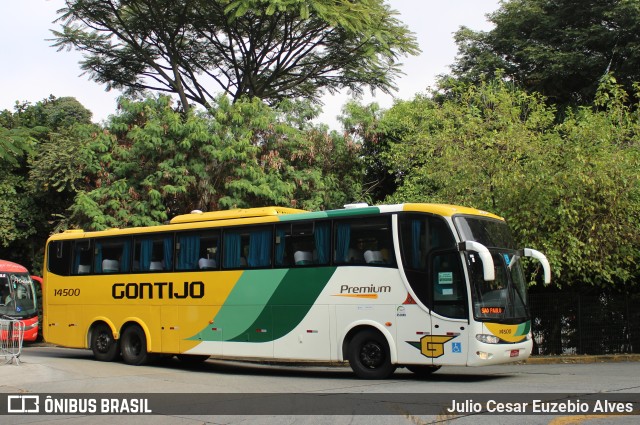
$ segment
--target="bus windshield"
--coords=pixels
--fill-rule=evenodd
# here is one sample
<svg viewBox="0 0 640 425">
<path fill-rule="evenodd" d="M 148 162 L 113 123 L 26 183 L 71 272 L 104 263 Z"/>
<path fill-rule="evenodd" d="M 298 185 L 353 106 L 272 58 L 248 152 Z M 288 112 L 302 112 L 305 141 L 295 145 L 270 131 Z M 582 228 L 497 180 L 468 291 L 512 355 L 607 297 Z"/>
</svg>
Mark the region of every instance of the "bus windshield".
<svg viewBox="0 0 640 425">
<path fill-rule="evenodd" d="M 28 273 L 16 273 L 0 272 L 0 315 L 9 316 L 15 318 L 25 318 L 33 316 L 37 313 L 37 305 L 34 285 Z"/>
<path fill-rule="evenodd" d="M 521 262 L 516 250 L 516 246 L 506 223 L 499 220 L 475 217 L 460 216 L 453 219 L 462 240 L 479 242 L 488 248 L 491 253 L 495 269 L 495 281 L 484 281 L 482 264 L 478 255 L 473 252 L 467 252 L 466 257 L 470 272 L 471 288 L 473 303 L 473 313 L 476 320 L 509 323 L 516 323 L 528 319 L 528 306 L 526 284 Z"/>
</svg>

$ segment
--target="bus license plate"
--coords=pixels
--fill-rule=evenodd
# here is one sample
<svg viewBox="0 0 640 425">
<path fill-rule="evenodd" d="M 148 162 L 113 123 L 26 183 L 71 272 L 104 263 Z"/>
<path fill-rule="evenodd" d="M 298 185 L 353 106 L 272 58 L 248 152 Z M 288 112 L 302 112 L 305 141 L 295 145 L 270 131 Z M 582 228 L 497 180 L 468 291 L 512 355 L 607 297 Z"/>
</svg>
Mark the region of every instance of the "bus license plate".
<svg viewBox="0 0 640 425">
<path fill-rule="evenodd" d="M 518 357 L 519 355 L 519 350 L 511 350 L 510 353 L 510 357 Z"/>
</svg>

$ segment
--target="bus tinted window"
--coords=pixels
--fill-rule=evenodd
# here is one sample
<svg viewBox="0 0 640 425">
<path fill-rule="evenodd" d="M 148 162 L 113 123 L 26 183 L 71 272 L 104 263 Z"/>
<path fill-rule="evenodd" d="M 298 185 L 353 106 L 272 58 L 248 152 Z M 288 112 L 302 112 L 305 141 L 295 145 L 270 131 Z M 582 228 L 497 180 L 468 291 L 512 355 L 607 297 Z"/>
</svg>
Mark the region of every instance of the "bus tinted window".
<svg viewBox="0 0 640 425">
<path fill-rule="evenodd" d="M 219 244 L 219 231 L 201 231 L 199 232 L 180 233 L 176 237 L 176 270 L 214 270 L 218 268 L 219 260 L 218 256 L 220 251 Z"/>
<path fill-rule="evenodd" d="M 134 240 L 134 250 L 132 268 L 133 272 L 147 272 L 170 271 L 173 267 L 173 234 L 146 234 L 137 236 Z"/>
<path fill-rule="evenodd" d="M 71 257 L 72 241 L 52 241 L 48 247 L 48 270 L 54 274 L 66 276 L 70 274 Z"/>
<path fill-rule="evenodd" d="M 319 265 L 325 265 L 329 264 L 330 258 L 330 248 L 331 226 L 330 222 L 326 221 L 320 221 L 318 222 L 308 222 L 280 225 L 276 227 L 275 262 L 276 267 L 281 267 Z"/>
<path fill-rule="evenodd" d="M 229 269 L 240 268 L 261 268 L 271 266 L 271 256 L 273 241 L 273 226 L 261 226 L 248 229 L 229 229 L 224 232 L 223 241 L 223 268 Z"/>
<path fill-rule="evenodd" d="M 334 249 L 335 255 L 334 260 L 336 264 L 341 264 L 395 265 L 395 258 L 393 250 L 390 219 L 386 217 L 362 218 L 335 221 L 334 234 L 335 245 Z"/>
<path fill-rule="evenodd" d="M 104 239 L 96 239 L 94 242 L 94 260 L 93 265 L 94 269 L 94 273 L 125 273 L 131 271 L 131 242 L 130 238 L 106 238 Z"/>
<path fill-rule="evenodd" d="M 73 257 L 74 259 L 72 270 L 72 274 L 87 274 L 92 272 L 92 265 L 93 251 L 92 247 L 91 240 L 86 239 L 75 241 L 73 245 L 74 251 Z"/>
<path fill-rule="evenodd" d="M 427 258 L 434 250 L 451 249 L 455 248 L 455 241 L 452 233 L 446 222 L 441 218 L 425 215 L 403 215 L 400 221 L 401 243 L 404 269 L 425 270 L 427 263 Z"/>
</svg>

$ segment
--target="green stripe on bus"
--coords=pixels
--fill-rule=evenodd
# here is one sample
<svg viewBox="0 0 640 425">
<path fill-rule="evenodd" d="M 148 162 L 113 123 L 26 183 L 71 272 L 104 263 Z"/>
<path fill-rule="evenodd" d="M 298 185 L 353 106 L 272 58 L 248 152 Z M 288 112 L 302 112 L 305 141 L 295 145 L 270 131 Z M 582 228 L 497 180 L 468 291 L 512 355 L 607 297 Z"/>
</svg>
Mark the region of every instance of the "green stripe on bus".
<svg viewBox="0 0 640 425">
<path fill-rule="evenodd" d="M 213 319 L 215 328 L 222 330 L 217 332 L 212 332 L 209 326 L 188 339 L 193 340 L 218 341 L 222 339 L 228 340 L 244 333 L 260 314 L 287 273 L 287 269 L 275 269 L 273 270 L 245 271 L 238 280 L 218 313 Z"/>
<path fill-rule="evenodd" d="M 268 342 L 279 338 L 289 333 L 299 324 L 309 311 L 335 271 L 336 267 L 323 267 L 319 268 L 309 268 L 289 269 L 284 278 L 261 313 L 251 325 L 247 327 L 246 332 L 229 339 L 225 333 L 224 341 L 249 342 Z"/>
<path fill-rule="evenodd" d="M 367 207 L 363 208 L 356 208 L 340 210 L 335 210 L 327 211 L 327 215 L 329 218 L 344 217 L 356 216 L 363 215 L 375 215 L 380 214 L 380 209 L 377 207 Z"/>
<path fill-rule="evenodd" d="M 285 222 L 290 221 L 297 221 L 311 219 L 320 219 L 327 218 L 327 213 L 323 211 L 317 212 L 312 212 L 296 214 L 282 215 L 279 216 L 279 221 Z"/>
<path fill-rule="evenodd" d="M 312 219 L 337 218 L 338 217 L 347 217 L 365 215 L 375 215 L 380 214 L 380 208 L 371 206 L 373 207 L 357 208 L 314 212 L 295 214 L 283 215 L 279 216 L 279 221 L 285 222 L 288 221 L 298 221 Z"/>
<path fill-rule="evenodd" d="M 531 321 L 528 321 L 518 326 L 517 335 L 524 335 L 528 334 L 531 328 Z"/>
</svg>

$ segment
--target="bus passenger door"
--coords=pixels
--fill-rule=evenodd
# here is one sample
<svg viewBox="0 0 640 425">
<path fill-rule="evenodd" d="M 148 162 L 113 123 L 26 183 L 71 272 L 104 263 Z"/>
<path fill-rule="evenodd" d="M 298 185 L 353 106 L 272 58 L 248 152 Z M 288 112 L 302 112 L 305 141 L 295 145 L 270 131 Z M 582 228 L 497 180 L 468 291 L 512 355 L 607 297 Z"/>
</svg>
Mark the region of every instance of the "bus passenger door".
<svg viewBox="0 0 640 425">
<path fill-rule="evenodd" d="M 428 275 L 426 271 L 415 269 L 405 269 L 405 275 L 413 291 L 413 295 L 408 293 L 405 301 L 400 305 L 396 307 L 397 342 L 398 363 L 403 364 L 421 364 L 430 365 L 432 361 L 427 345 L 423 346 L 423 342 L 430 343 L 431 327 L 431 317 L 426 306 L 428 299 Z"/>
<path fill-rule="evenodd" d="M 429 352 L 432 357 L 434 365 L 444 364 L 449 365 L 466 365 L 468 355 L 468 331 L 469 327 L 468 314 L 468 301 L 466 281 L 459 252 L 451 250 L 437 252 L 429 256 L 430 266 L 430 276 L 432 301 L 431 322 L 432 326 L 431 333 L 431 348 Z"/>
</svg>

